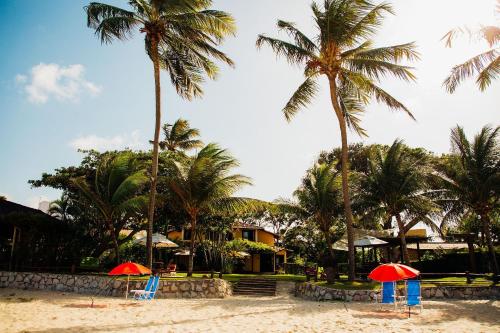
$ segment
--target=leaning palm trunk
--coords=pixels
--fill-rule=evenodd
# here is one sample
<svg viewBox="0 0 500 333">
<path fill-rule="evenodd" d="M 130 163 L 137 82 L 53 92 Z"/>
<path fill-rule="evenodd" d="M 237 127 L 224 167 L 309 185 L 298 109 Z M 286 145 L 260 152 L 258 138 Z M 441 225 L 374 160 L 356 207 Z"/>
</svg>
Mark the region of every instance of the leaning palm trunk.
<svg viewBox="0 0 500 333">
<path fill-rule="evenodd" d="M 484 231 L 487 244 L 488 250 L 491 260 L 492 268 L 494 275 L 499 275 L 499 270 L 498 263 L 496 258 L 495 249 L 492 241 L 491 232 L 491 225 L 490 220 L 487 213 L 481 215 L 481 219 L 483 223 L 484 227 Z"/>
<path fill-rule="evenodd" d="M 346 122 L 339 104 L 338 105 L 337 87 L 334 79 L 330 79 L 330 95 L 332 104 L 336 115 L 338 119 L 341 133 L 341 164 L 342 186 L 343 199 L 347 230 L 348 246 L 348 278 L 350 281 L 354 280 L 355 274 L 355 259 L 354 240 L 353 219 L 349 194 L 348 175 L 348 150 L 347 137 Z"/>
<path fill-rule="evenodd" d="M 159 143 L 159 139 L 161 123 L 161 98 L 160 75 L 160 69 L 158 57 L 158 42 L 157 37 L 153 35 L 152 38 L 152 53 L 154 71 L 156 108 L 155 111 L 155 130 L 153 144 L 152 169 L 151 174 L 151 185 L 149 202 L 148 213 L 147 242 L 146 241 L 147 253 L 147 264 L 150 269 L 152 268 L 152 263 L 153 259 L 152 252 L 152 242 L 153 226 L 155 206 L 156 188 L 157 183 L 158 163 Z"/>
<path fill-rule="evenodd" d="M 398 224 L 399 234 L 401 245 L 402 262 L 405 264 L 409 264 L 409 258 L 406 241 L 404 224 L 402 222 L 400 214 L 396 214 L 396 219 Z"/>
</svg>

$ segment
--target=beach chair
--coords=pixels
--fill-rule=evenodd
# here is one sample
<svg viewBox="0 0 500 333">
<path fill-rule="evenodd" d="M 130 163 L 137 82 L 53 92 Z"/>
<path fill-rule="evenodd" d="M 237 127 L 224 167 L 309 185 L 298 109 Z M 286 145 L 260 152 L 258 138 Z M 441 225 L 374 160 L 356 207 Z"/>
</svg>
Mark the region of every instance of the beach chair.
<svg viewBox="0 0 500 333">
<path fill-rule="evenodd" d="M 409 308 L 418 306 L 420 311 L 421 312 L 423 308 L 422 302 L 421 291 L 421 281 L 419 280 L 407 280 L 405 283 L 406 287 L 406 290 L 404 298 L 404 306 L 406 306 Z"/>
<path fill-rule="evenodd" d="M 151 276 L 148 281 L 144 290 L 133 290 L 129 291 L 134 294 L 133 298 L 137 300 L 149 300 L 153 299 L 158 288 L 160 276 Z"/>
<path fill-rule="evenodd" d="M 390 282 L 382 282 L 380 295 L 376 294 L 375 295 L 375 301 L 380 304 L 380 308 L 382 308 L 382 304 L 393 304 L 395 309 L 397 309 L 397 301 L 398 299 L 396 295 L 396 284 L 395 280 Z"/>
</svg>

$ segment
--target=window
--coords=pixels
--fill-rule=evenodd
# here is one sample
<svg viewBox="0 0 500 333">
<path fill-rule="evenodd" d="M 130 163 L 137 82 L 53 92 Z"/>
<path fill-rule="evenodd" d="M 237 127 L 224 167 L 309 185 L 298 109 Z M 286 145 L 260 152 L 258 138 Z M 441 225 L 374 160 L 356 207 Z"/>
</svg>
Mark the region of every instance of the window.
<svg viewBox="0 0 500 333">
<path fill-rule="evenodd" d="M 255 241 L 255 230 L 242 230 L 242 238 L 251 241 Z"/>
</svg>

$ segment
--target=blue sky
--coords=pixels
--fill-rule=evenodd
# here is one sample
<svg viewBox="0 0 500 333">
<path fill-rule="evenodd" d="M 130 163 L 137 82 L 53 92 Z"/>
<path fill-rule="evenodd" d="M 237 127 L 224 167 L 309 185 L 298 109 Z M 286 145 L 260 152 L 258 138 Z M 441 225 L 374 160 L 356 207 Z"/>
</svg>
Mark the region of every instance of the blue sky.
<svg viewBox="0 0 500 333">
<path fill-rule="evenodd" d="M 154 98 L 152 66 L 144 51 L 142 35 L 136 34 L 132 40 L 102 46 L 91 30 L 86 27 L 86 17 L 83 11 L 86 1 L 68 1 L 2 0 L 0 4 L 0 186 L 0 192 L 11 200 L 35 207 L 39 200 L 55 199 L 60 194 L 51 189 L 30 189 L 27 181 L 55 168 L 79 163 L 82 155 L 76 152 L 76 147 L 118 148 L 127 146 L 138 149 L 145 148 L 152 134 L 154 117 Z M 232 152 L 241 162 L 240 172 L 253 178 L 255 185 L 242 190 L 241 194 L 267 200 L 290 196 L 318 152 L 340 145 L 339 131 L 325 88 L 311 106 L 287 125 L 280 111 L 302 78 L 300 70 L 275 57 L 270 50 L 255 50 L 255 39 L 260 32 L 276 35 L 275 23 L 278 18 L 296 22 L 304 32 L 314 33 L 308 0 L 216 0 L 213 7 L 232 13 L 238 22 L 237 38 L 229 38 L 222 48 L 237 62 L 235 70 L 222 65 L 219 80 L 205 84 L 205 98 L 191 102 L 178 98 L 163 72 L 162 89 L 164 122 L 171 122 L 180 117 L 190 120 L 193 126 L 200 129 L 204 142 L 217 142 Z M 437 153 L 449 151 L 449 130 L 456 124 L 462 124 L 470 136 L 486 124 L 499 125 L 499 85 L 496 81 L 486 92 L 480 93 L 470 81 L 460 87 L 454 95 L 448 95 L 440 85 L 451 67 L 486 49 L 486 45 L 480 42 L 458 41 L 452 49 L 446 49 L 440 39 L 449 29 L 459 25 L 498 24 L 498 17 L 494 16 L 495 0 L 441 0 L 432 4 L 418 0 L 393 0 L 396 16 L 388 17 L 375 42 L 382 45 L 416 41 L 423 59 L 415 64 L 419 81 L 410 85 L 387 78 L 382 85 L 409 106 L 417 119 L 416 123 L 402 114 L 396 114 L 375 103 L 369 106 L 363 123 L 370 136 L 365 142 L 391 143 L 395 138 L 401 138 L 411 145 L 424 147 Z M 126 8 L 126 1 L 107 1 Z M 352 132 L 349 141 L 361 141 Z"/>
</svg>

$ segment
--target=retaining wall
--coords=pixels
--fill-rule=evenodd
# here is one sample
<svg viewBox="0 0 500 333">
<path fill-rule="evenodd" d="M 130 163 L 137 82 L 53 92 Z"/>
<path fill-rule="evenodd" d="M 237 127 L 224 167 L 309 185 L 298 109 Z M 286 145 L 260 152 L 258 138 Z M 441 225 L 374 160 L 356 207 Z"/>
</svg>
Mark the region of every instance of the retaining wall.
<svg viewBox="0 0 500 333">
<path fill-rule="evenodd" d="M 296 283 L 295 288 L 295 296 L 310 300 L 319 301 L 341 300 L 344 301 L 374 301 L 376 296 L 379 292 L 375 290 L 343 290 L 324 287 L 305 282 L 307 283 Z M 436 287 L 422 287 L 422 297 L 424 300 L 429 299 L 500 299 L 500 287 L 496 286 L 486 287 L 469 287 L 465 286 L 461 287 L 441 286 Z M 403 295 L 403 289 L 398 289 L 398 295 Z"/>
<path fill-rule="evenodd" d="M 105 276 L 91 275 L 76 275 L 44 273 L 16 272 L 10 272 L 0 271 L 0 287 L 8 288 L 27 289 L 49 290 L 107 296 L 125 296 L 127 280 L 118 279 Z M 232 288 L 229 282 L 221 279 L 192 279 L 188 280 L 160 280 L 158 290 L 155 297 L 160 298 L 223 298 L 232 294 Z M 146 280 L 140 281 L 130 281 L 129 290 L 145 288 Z"/>
</svg>

